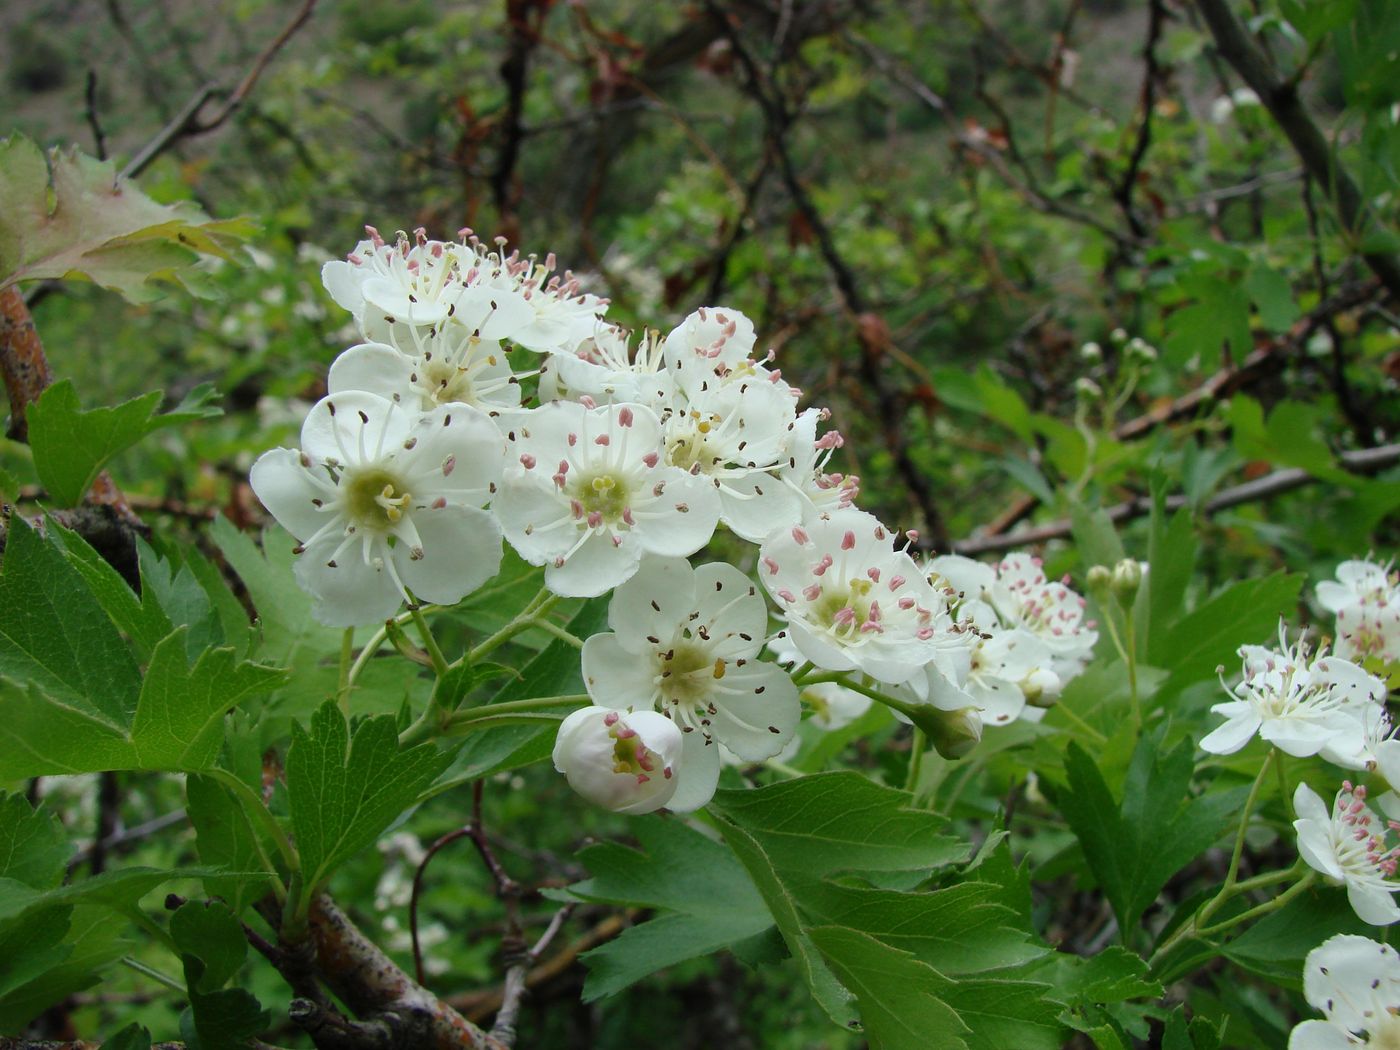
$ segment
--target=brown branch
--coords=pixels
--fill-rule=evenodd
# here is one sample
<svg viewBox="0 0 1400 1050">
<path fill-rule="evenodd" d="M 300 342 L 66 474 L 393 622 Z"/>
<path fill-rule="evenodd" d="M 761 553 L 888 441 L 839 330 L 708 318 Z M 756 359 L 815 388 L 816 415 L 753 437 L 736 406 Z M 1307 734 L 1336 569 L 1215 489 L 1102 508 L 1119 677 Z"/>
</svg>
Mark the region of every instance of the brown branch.
<svg viewBox="0 0 1400 1050">
<path fill-rule="evenodd" d="M 529 974 L 541 955 L 561 929 L 575 908 L 575 904 L 570 903 L 559 909 L 533 947 L 512 963 L 507 970 L 501 993 L 501 1003 L 492 1027 L 491 1034 L 508 1045 L 513 1045 L 516 1037 L 516 1021 L 527 991 Z"/>
<path fill-rule="evenodd" d="M 1226 0 L 1196 0 L 1197 6 L 1213 36 L 1219 53 L 1254 91 L 1293 146 L 1305 168 L 1334 202 L 1340 226 L 1355 241 L 1360 241 L 1371 224 L 1364 199 L 1349 173 L 1344 169 L 1330 143 L 1304 107 L 1293 79 L 1285 80 L 1230 9 Z M 1400 258 L 1376 251 L 1361 253 L 1363 259 L 1392 296 L 1400 300 Z"/>
<path fill-rule="evenodd" d="M 553 956 L 528 971 L 524 982 L 526 989 L 534 989 L 557 978 L 574 965 L 580 955 L 618 936 L 641 912 L 633 910 L 623 915 L 610 915 Z M 449 999 L 449 1003 L 474 1022 L 481 1022 L 497 1013 L 503 1003 L 504 987 L 460 994 Z"/>
<path fill-rule="evenodd" d="M 14 1038 L 0 1036 L 0 1050 L 100 1050 L 102 1043 L 84 1040 L 70 1041 L 57 1041 L 40 1039 Z M 160 1042 L 151 1044 L 151 1050 L 185 1050 L 186 1044 L 182 1042 Z"/>
<path fill-rule="evenodd" d="M 1303 470 L 1289 467 L 1220 491 L 1201 507 L 1201 514 L 1208 516 L 1218 511 L 1252 502 L 1260 501 L 1314 482 L 1317 478 Z M 1004 535 L 975 537 L 954 543 L 951 548 L 954 553 L 969 555 L 998 551 L 1035 544 L 1072 535 L 1072 522 L 1068 519 L 1063 519 Z M 1400 462 L 1400 443 L 1341 453 L 1338 458 L 1340 467 L 1354 474 L 1374 473 Z M 1111 521 L 1117 523 L 1148 515 L 1152 509 L 1152 500 L 1144 495 L 1104 508 Z M 1190 505 L 1186 496 L 1178 494 L 1168 497 L 1165 504 L 1167 510 L 1173 511 Z"/>
<path fill-rule="evenodd" d="M 7 435 L 15 441 L 27 442 L 26 408 L 52 383 L 53 377 L 31 315 L 22 295 L 12 284 L 0 292 L 0 374 L 3 378 L 10 404 L 10 418 Z"/>
<path fill-rule="evenodd" d="M 1149 15 L 1146 41 L 1143 53 L 1145 66 L 1140 98 L 1142 118 L 1128 164 L 1113 194 L 1135 235 L 1145 237 L 1147 230 L 1133 208 L 1132 198 L 1141 168 L 1152 139 L 1152 128 L 1157 84 L 1160 74 L 1156 53 L 1165 17 L 1164 0 L 1149 0 Z"/>
<path fill-rule="evenodd" d="M 412 980 L 350 921 L 328 896 L 318 894 L 311 906 L 308 931 L 315 950 L 317 970 L 331 991 L 361 1019 L 386 1021 L 393 1029 L 396 1046 L 410 1046 L 427 1050 L 506 1050 L 504 1044 L 461 1016 L 457 1011 Z"/>
</svg>

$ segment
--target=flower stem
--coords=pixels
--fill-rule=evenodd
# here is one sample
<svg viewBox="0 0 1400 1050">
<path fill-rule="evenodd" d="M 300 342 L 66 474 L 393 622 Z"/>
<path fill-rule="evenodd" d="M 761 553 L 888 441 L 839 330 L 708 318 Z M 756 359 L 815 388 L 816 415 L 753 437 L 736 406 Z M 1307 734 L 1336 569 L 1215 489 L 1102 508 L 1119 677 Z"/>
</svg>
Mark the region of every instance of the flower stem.
<svg viewBox="0 0 1400 1050">
<path fill-rule="evenodd" d="M 474 663 L 510 639 L 537 625 L 550 610 L 561 600 L 546 589 L 542 589 L 520 613 L 504 626 L 471 649 L 464 658 L 467 663 Z"/>
<path fill-rule="evenodd" d="M 582 649 L 584 642 L 565 628 L 543 617 L 534 619 L 531 625 L 540 629 L 577 649 Z"/>
<path fill-rule="evenodd" d="M 415 624 L 431 661 L 433 669 L 437 677 L 441 678 L 447 671 L 449 666 L 436 641 L 429 625 L 420 607 L 415 606 L 409 610 L 411 618 Z"/>
<path fill-rule="evenodd" d="M 1068 706 L 1063 704 L 1056 704 L 1054 709 L 1059 711 L 1092 739 L 1098 746 L 1107 743 L 1107 737 L 1088 723 Z"/>
<path fill-rule="evenodd" d="M 1140 732 L 1143 724 L 1143 720 L 1138 687 L 1136 664 L 1137 660 L 1134 616 L 1131 608 L 1124 608 L 1126 644 L 1124 648 L 1130 693 L 1131 707 L 1135 728 Z"/>
<path fill-rule="evenodd" d="M 927 748 L 927 741 L 926 734 L 916 726 L 913 731 L 911 742 L 911 748 L 904 786 L 906 792 L 915 793 L 918 784 L 925 752 Z"/>
<path fill-rule="evenodd" d="M 350 676 L 352 664 L 354 627 L 347 627 L 343 632 L 339 663 L 339 673 L 337 693 L 337 698 L 342 714 L 349 717 Z"/>
<path fill-rule="evenodd" d="M 536 697 L 485 705 L 459 712 L 447 719 L 443 727 L 444 732 L 452 734 L 471 731 L 463 728 L 490 719 L 496 719 L 504 716 L 535 712 L 551 708 L 568 705 L 580 706 L 590 702 L 591 698 L 586 694 L 569 694 L 563 695 Z"/>
<path fill-rule="evenodd" d="M 1202 927 L 1197 930 L 1196 936 L 1212 936 L 1280 909 L 1294 898 L 1313 885 L 1317 878 L 1317 872 L 1309 871 L 1297 882 L 1277 897 L 1270 900 L 1213 926 Z"/>
<path fill-rule="evenodd" d="M 120 961 L 122 965 L 166 987 L 182 994 L 186 994 L 186 988 L 184 984 L 138 960 L 129 955 L 122 957 Z"/>
</svg>

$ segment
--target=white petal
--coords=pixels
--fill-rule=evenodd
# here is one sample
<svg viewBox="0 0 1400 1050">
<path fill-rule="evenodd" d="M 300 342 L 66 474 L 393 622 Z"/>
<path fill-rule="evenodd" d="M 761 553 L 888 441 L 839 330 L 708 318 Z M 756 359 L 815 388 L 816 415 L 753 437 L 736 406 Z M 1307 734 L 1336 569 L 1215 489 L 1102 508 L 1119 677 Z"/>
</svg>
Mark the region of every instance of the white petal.
<svg viewBox="0 0 1400 1050">
<path fill-rule="evenodd" d="M 743 759 L 757 762 L 780 752 L 795 731 L 801 715 L 801 705 L 796 688 L 787 674 L 774 664 L 751 663 L 741 669 L 729 671 L 723 680 L 724 684 L 743 692 L 714 696 L 716 712 L 712 717 L 714 737 Z"/>
<path fill-rule="evenodd" d="M 394 615 L 402 602 L 402 597 L 387 570 L 366 564 L 358 544 L 344 551 L 333 569 L 326 564 L 343 538 L 338 532 L 309 546 L 294 564 L 294 575 L 299 585 L 316 599 L 312 614 L 318 622 L 331 627 L 361 626 L 384 621 Z"/>
<path fill-rule="evenodd" d="M 652 505 L 657 512 L 665 509 L 665 518 L 647 522 L 647 527 L 636 529 L 635 535 L 646 550 L 652 553 L 680 557 L 689 557 L 710 541 L 718 523 L 720 507 L 719 495 L 713 484 L 707 479 L 692 476 L 675 467 L 657 471 L 657 480 L 666 482 L 664 494 Z"/>
<path fill-rule="evenodd" d="M 1261 722 L 1257 715 L 1245 714 L 1231 718 L 1201 740 L 1199 745 L 1203 751 L 1215 754 L 1232 754 L 1243 748 L 1260 728 Z"/>
<path fill-rule="evenodd" d="M 1315 870 L 1333 879 L 1342 880 L 1344 873 L 1337 860 L 1328 830 L 1328 825 L 1312 820 L 1300 819 L 1294 821 L 1298 850 L 1305 862 Z"/>
<path fill-rule="evenodd" d="M 736 535 L 751 542 L 760 543 L 777 528 L 791 528 L 802 519 L 803 502 L 796 492 L 777 478 L 765 473 L 755 473 L 745 477 L 726 481 L 721 490 L 721 518 Z"/>
<path fill-rule="evenodd" d="M 618 709 L 651 709 L 655 698 L 654 661 L 650 656 L 627 651 L 621 646 L 617 634 L 605 633 L 591 636 L 585 641 L 581 654 L 582 673 L 586 689 L 597 705 Z"/>
<path fill-rule="evenodd" d="M 1339 1028 L 1325 1021 L 1313 1019 L 1305 1021 L 1294 1028 L 1290 1036 L 1287 1050 L 1352 1050 L 1357 1045 Z"/>
<path fill-rule="evenodd" d="M 322 272 L 323 284 L 336 303 L 353 314 L 358 314 L 364 303 L 361 287 L 364 272 L 362 268 L 347 261 L 333 260 L 323 265 Z"/>
<path fill-rule="evenodd" d="M 415 561 L 402 541 L 394 550 L 395 566 L 402 580 L 418 599 L 438 604 L 454 604 L 496 575 L 499 569 L 502 553 L 500 528 L 494 517 L 481 509 L 448 505 L 440 509 L 415 510 L 410 517 L 422 544 L 423 556 Z"/>
<path fill-rule="evenodd" d="M 1317 754 L 1329 740 L 1333 734 L 1317 724 L 1296 718 L 1271 718 L 1263 721 L 1260 727 L 1259 734 L 1262 739 L 1271 743 L 1286 753 L 1295 757 L 1310 757 Z"/>
<path fill-rule="evenodd" d="M 684 735 L 682 756 L 677 774 L 679 783 L 667 807 L 676 812 L 691 812 L 707 804 L 712 798 L 716 789 L 721 765 L 718 745 L 707 742 L 700 732 L 696 731 Z"/>
<path fill-rule="evenodd" d="M 546 566 L 545 583 L 555 594 L 567 597 L 596 597 L 626 581 L 636 571 L 642 552 L 635 543 L 624 543 L 620 546 L 614 546 L 611 536 L 604 532 L 595 532 L 583 544 L 561 567 L 551 563 Z"/>
<path fill-rule="evenodd" d="M 258 498 L 278 522 L 297 539 L 304 541 L 331 520 L 330 514 L 311 501 L 327 500 L 327 491 L 314 483 L 309 472 L 300 462 L 301 454 L 294 450 L 280 448 L 267 451 L 253 464 L 248 480 Z"/>
<path fill-rule="evenodd" d="M 1304 966 L 1304 994 L 1311 1005 L 1327 1014 L 1330 1020 L 1341 1027 L 1356 1030 L 1368 1027 L 1363 1011 L 1373 1004 L 1382 1008 L 1400 1004 L 1400 959 L 1394 949 L 1362 936 L 1344 934 L 1334 936 L 1308 953 Z"/>
<path fill-rule="evenodd" d="M 747 648 L 747 655 L 756 654 L 767 629 L 767 607 L 755 584 L 739 569 L 727 563 L 708 563 L 697 568 L 694 573 L 695 600 L 691 610 L 701 613 L 698 622 L 707 625 L 711 636 L 734 635 L 737 649 Z M 749 640 L 737 638 L 741 634 L 749 635 Z"/>
<path fill-rule="evenodd" d="M 336 459 L 346 464 L 377 462 L 384 454 L 396 451 L 407 437 L 414 416 L 385 398 L 364 391 L 347 391 L 324 398 L 311 409 L 301 431 L 301 448 L 316 459 Z"/>
<path fill-rule="evenodd" d="M 414 368 L 412 360 L 390 346 L 378 343 L 364 343 L 352 347 L 341 353 L 332 363 L 327 378 L 327 389 L 332 395 L 354 390 L 366 391 L 377 394 L 390 400 L 403 402 L 413 409 L 417 408 L 418 396 L 410 380 Z"/>
<path fill-rule="evenodd" d="M 499 484 L 503 473 L 505 444 L 490 417 L 478 409 L 459 403 L 439 407 L 416 416 L 405 440 L 413 442 L 413 448 L 399 451 L 398 458 L 406 472 L 406 479 L 417 499 L 420 490 L 424 497 L 446 495 L 451 499 L 479 507 L 489 501 L 491 486 Z"/>
<path fill-rule="evenodd" d="M 1394 901 L 1389 892 L 1376 886 L 1361 885 L 1348 880 L 1347 885 L 1348 900 L 1359 918 L 1370 925 L 1385 926 L 1400 920 L 1400 908 Z"/>
<path fill-rule="evenodd" d="M 648 555 L 643 558 L 635 574 L 617 589 L 609 608 L 609 624 L 624 642 L 624 648 L 635 653 L 648 652 L 647 636 L 660 638 L 663 644 L 668 644 L 677 627 L 695 608 L 695 573 L 686 559 Z"/>
</svg>

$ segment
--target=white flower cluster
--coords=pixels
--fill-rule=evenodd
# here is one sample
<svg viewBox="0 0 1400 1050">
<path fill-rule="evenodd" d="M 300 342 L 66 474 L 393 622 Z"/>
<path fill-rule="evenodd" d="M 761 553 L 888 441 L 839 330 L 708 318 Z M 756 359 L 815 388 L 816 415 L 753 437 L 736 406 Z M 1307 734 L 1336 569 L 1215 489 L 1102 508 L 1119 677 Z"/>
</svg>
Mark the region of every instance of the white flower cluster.
<svg viewBox="0 0 1400 1050">
<path fill-rule="evenodd" d="M 1012 553 L 992 567 L 958 555 L 934 556 L 925 567 L 931 581 L 945 591 L 957 621 L 973 629 L 974 639 L 966 688 L 983 710 L 984 721 L 1005 725 L 1020 717 L 1037 721 L 1058 697 L 1065 684 L 1079 674 L 1089 661 L 1098 637 L 1094 621 L 1084 620 L 1085 599 L 1069 587 L 1067 581 L 1049 582 L 1043 572 L 1040 560 L 1024 553 Z"/>
<path fill-rule="evenodd" d="M 586 640 L 582 656 L 585 682 L 594 705 L 564 720 L 553 758 L 579 793 L 616 811 L 694 810 L 713 795 L 723 750 L 747 762 L 773 758 L 792 740 L 803 707 L 791 674 L 761 654 L 769 640 L 767 592 L 787 622 L 780 637 L 814 678 L 847 674 L 923 724 L 946 754 L 977 740 L 983 719 L 1009 723 L 1030 702 L 1047 704 L 1087 660 L 1096 638 L 1077 593 L 1045 579 L 1036 560 L 1013 554 L 994 569 L 959 558 L 921 567 L 888 527 L 854 505 L 859 480 L 827 469 L 841 436 L 821 429 L 826 410 L 798 407 L 799 394 L 755 347 L 755 328 L 742 314 L 719 306 L 698 310 L 665 336 L 649 332 L 638 343 L 603 320 L 607 302 L 583 292 L 572 274 L 464 233 L 456 244 L 402 235 L 388 242 L 372 229 L 346 261 L 326 264 L 322 277 L 334 300 L 352 314 L 363 341 L 339 354 L 329 370 L 327 396 L 309 410 L 298 449 L 272 449 L 252 467 L 253 490 L 298 543 L 297 580 L 313 597 L 316 618 L 335 627 L 370 624 L 393 616 L 402 602 L 457 603 L 498 571 L 502 539 L 543 572 L 546 586 L 561 597 L 597 597 L 612 592 L 609 632 Z M 689 564 L 720 526 L 758 547 L 760 587 L 733 566 Z M 859 709 L 829 680 L 826 704 Z"/>
<path fill-rule="evenodd" d="M 1391 785 L 1400 786 L 1400 746 L 1386 708 L 1387 688 L 1383 682 L 1345 658 L 1327 655 L 1325 644 L 1314 651 L 1304 639 L 1289 645 L 1284 624 L 1280 624 L 1278 649 L 1245 644 L 1239 651 L 1244 666 L 1241 680 L 1230 692 L 1234 698 L 1211 708 L 1227 720 L 1201 740 L 1202 749 L 1213 754 L 1234 754 L 1257 735 L 1283 753 L 1299 757 L 1320 756 L 1347 769 L 1377 771 Z M 1330 882 L 1346 887 L 1352 907 L 1364 922 L 1383 926 L 1400 919 L 1400 908 L 1390 898 L 1400 887 L 1395 880 L 1397 850 L 1388 844 L 1393 822 L 1379 819 L 1367 805 L 1367 787 L 1344 781 L 1331 809 L 1306 783 L 1299 783 L 1294 796 L 1298 847 L 1303 860 Z M 1389 813 L 1400 812 L 1400 800 L 1389 791 L 1376 801 Z"/>
</svg>

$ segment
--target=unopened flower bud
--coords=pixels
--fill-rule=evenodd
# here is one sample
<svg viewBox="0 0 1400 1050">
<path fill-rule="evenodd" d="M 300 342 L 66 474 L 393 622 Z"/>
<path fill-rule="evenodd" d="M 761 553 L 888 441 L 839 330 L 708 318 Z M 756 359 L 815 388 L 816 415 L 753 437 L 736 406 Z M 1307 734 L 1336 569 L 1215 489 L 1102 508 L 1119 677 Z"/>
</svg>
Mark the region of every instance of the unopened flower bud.
<svg viewBox="0 0 1400 1050">
<path fill-rule="evenodd" d="M 1102 397 L 1102 389 L 1096 382 L 1087 377 L 1081 377 L 1075 381 L 1076 396 L 1082 401 L 1096 401 Z"/>
<path fill-rule="evenodd" d="M 1088 589 L 1097 599 L 1102 600 L 1111 588 L 1113 577 L 1112 570 L 1103 565 L 1094 565 L 1088 571 L 1086 579 Z"/>
<path fill-rule="evenodd" d="M 950 760 L 962 758 L 971 752 L 980 741 L 983 727 L 978 708 L 966 707 L 951 711 L 931 710 L 918 722 L 939 755 Z"/>
<path fill-rule="evenodd" d="M 1158 356 L 1156 349 L 1139 337 L 1135 337 L 1126 344 L 1125 353 L 1129 360 L 1144 364 L 1154 362 Z"/>
<path fill-rule="evenodd" d="M 1126 606 L 1131 604 L 1140 586 L 1143 575 L 1142 564 L 1132 559 L 1123 559 L 1116 564 L 1112 572 L 1111 588 L 1115 596 Z"/>
<path fill-rule="evenodd" d="M 1080 349 L 1080 356 L 1083 361 L 1091 364 L 1100 362 L 1103 357 L 1102 349 L 1097 342 L 1090 341 L 1083 344 Z"/>
<path fill-rule="evenodd" d="M 1122 346 L 1128 341 L 1128 336 L 1126 332 L 1123 328 L 1119 327 L 1112 330 L 1110 334 L 1110 341 L 1116 346 Z"/>
<path fill-rule="evenodd" d="M 553 762 L 575 791 L 597 805 L 624 814 L 650 813 L 666 805 L 676 792 L 683 736 L 678 726 L 665 716 L 651 711 L 627 713 L 601 707 L 590 707 L 575 711 L 561 723 L 553 753 Z"/>
<path fill-rule="evenodd" d="M 1063 685 L 1061 678 L 1054 671 L 1047 668 L 1038 668 L 1030 673 L 1020 684 L 1027 703 L 1038 708 L 1050 708 L 1058 701 Z"/>
</svg>

